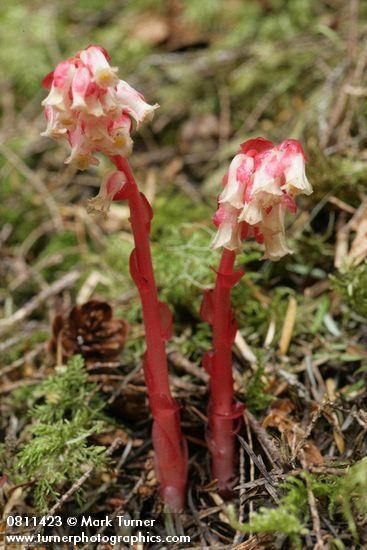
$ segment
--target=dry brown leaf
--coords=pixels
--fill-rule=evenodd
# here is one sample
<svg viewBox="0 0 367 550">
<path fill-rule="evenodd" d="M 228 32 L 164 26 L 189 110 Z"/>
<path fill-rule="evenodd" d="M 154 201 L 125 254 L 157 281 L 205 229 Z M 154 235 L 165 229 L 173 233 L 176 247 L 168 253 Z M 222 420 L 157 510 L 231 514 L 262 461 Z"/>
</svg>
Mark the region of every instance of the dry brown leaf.
<svg viewBox="0 0 367 550">
<path fill-rule="evenodd" d="M 142 497 L 144 498 L 148 498 L 153 494 L 154 490 L 153 488 L 146 485 L 140 485 L 137 490 L 138 494 Z"/>
<path fill-rule="evenodd" d="M 272 427 L 276 428 L 280 433 L 294 429 L 295 423 L 289 413 L 293 411 L 295 407 L 291 401 L 287 399 L 277 401 L 277 402 L 272 405 L 270 413 L 264 418 L 262 425 L 263 428 Z"/>
<path fill-rule="evenodd" d="M 262 425 L 264 428 L 269 427 L 276 428 L 280 433 L 284 433 L 287 442 L 290 449 L 296 448 L 299 443 L 301 443 L 305 436 L 305 432 L 296 421 L 295 422 L 290 413 L 296 408 L 291 401 L 287 399 L 283 400 L 280 400 L 273 404 L 271 411 L 264 420 Z M 303 448 L 307 465 L 315 464 L 318 465 L 322 464 L 324 460 L 320 452 L 312 440 L 308 440 L 303 446 Z"/>
<path fill-rule="evenodd" d="M 306 442 L 303 448 L 304 452 L 305 461 L 307 466 L 314 465 L 320 465 L 324 463 L 324 459 L 316 446 L 313 442 L 309 440 L 310 441 Z"/>
</svg>

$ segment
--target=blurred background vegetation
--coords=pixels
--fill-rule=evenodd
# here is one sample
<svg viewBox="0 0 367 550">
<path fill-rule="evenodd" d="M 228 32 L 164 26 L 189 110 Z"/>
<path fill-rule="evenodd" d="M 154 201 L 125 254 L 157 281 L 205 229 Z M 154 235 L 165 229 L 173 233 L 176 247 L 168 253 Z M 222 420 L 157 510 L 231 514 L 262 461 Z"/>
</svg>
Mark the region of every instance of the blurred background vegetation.
<svg viewBox="0 0 367 550">
<path fill-rule="evenodd" d="M 1 24 L 0 70 L 2 114 L 0 153 L 2 157 L 0 203 L 4 260 L 0 271 L 4 283 L 0 296 L 4 316 L 8 316 L 32 296 L 69 270 L 81 268 L 78 289 L 103 264 L 103 272 L 94 277 L 96 291 L 117 301 L 132 287 L 126 268 L 131 242 L 126 205 L 115 205 L 109 222 L 85 215 L 85 200 L 94 195 L 107 167 L 104 158 L 98 168 L 81 174 L 63 165 L 67 149 L 38 136 L 44 125 L 40 103 L 44 96 L 40 80 L 57 62 L 90 43 L 102 43 L 123 77 L 144 93 L 149 101 L 161 103 L 154 122 L 137 136 L 132 164 L 144 189 L 153 201 L 155 210 L 153 233 L 155 261 L 161 293 L 178 311 L 175 318 L 191 325 L 197 316 L 200 291 L 214 278 L 209 266 L 216 264 L 216 255 L 207 250 L 214 230 L 211 222 L 222 175 L 241 141 L 261 134 L 277 142 L 290 136 L 301 140 L 309 157 L 308 173 L 316 192 L 302 203 L 299 217 L 288 230 L 295 253 L 278 264 L 259 262 L 259 247 L 248 241 L 239 261 L 248 265 L 249 279 L 282 296 L 324 280 L 334 268 L 338 227 L 344 227 L 366 191 L 367 107 L 365 81 L 367 54 L 363 46 L 366 29 L 367 6 L 360 2 L 255 0 L 165 1 L 19 2 L 3 1 L 0 8 Z M 262 323 L 264 334 L 269 317 L 245 282 L 236 293 L 239 316 L 246 305 L 242 329 L 259 344 L 264 335 L 252 330 Z M 361 293 L 359 280 L 366 280 L 364 263 L 350 293 L 337 274 L 334 285 L 349 302 Z M 130 303 L 125 313 L 131 320 L 138 312 Z M 358 311 L 364 315 L 367 309 L 361 304 Z"/>
<path fill-rule="evenodd" d="M 5 284 L 0 292 L 3 315 L 8 317 L 24 303 L 69 270 L 79 268 L 81 273 L 73 297 L 91 275 L 96 293 L 120 302 L 123 294 L 132 288 L 126 267 L 131 243 L 126 205 L 115 204 L 108 222 L 85 215 L 86 200 L 94 195 L 108 166 L 103 158 L 99 167 L 80 174 L 63 164 L 67 148 L 39 137 L 44 125 L 40 103 L 44 96 L 39 81 L 57 62 L 90 43 L 102 43 L 110 53 L 113 64 L 119 67 L 120 75 L 143 92 L 149 101 L 161 104 L 154 122 L 135 137 L 135 151 L 131 161 L 140 183 L 154 203 L 153 242 L 158 281 L 163 297 L 177 309 L 176 320 L 188 323 L 190 332 L 197 319 L 200 292 L 214 278 L 209 266 L 218 260 L 208 249 L 213 232 L 211 220 L 225 167 L 242 141 L 260 134 L 275 141 L 290 137 L 300 139 L 309 157 L 308 175 L 315 188 L 314 195 L 300 203 L 300 216 L 289 228 L 290 241 L 296 253 L 277 264 L 262 262 L 259 247 L 247 241 L 240 262 L 246 264 L 251 287 L 242 282 L 236 292 L 241 327 L 257 346 L 263 338 L 270 315 L 253 294 L 257 283 L 268 287 L 272 303 L 284 304 L 286 295 L 327 279 L 336 262 L 337 230 L 345 227 L 366 192 L 367 132 L 366 70 L 367 56 L 365 45 L 367 6 L 355 0 L 350 2 L 303 0 L 288 2 L 277 0 L 133 1 L 49 2 L 4 0 L 0 8 L 2 43 L 0 54 L 2 121 L 0 153 L 2 157 L 0 211 L 2 222 L 3 261 L 0 274 Z M 363 263 L 349 288 L 337 274 L 333 284 L 347 303 L 358 303 L 358 313 L 366 315 L 366 297 L 361 288 L 367 272 Z M 138 313 L 129 300 L 124 313 L 132 320 Z M 317 303 L 307 305 L 313 316 Z M 47 303 L 50 316 L 56 303 Z M 310 330 L 302 322 L 302 331 Z M 352 241 L 352 227 L 347 242 Z"/>
<path fill-rule="evenodd" d="M 0 8 L 0 96 L 1 118 L 0 143 L 0 226 L 1 266 L 0 312 L 4 318 L 1 347 L 5 369 L 32 353 L 19 377 L 43 377 L 34 365 L 44 364 L 43 343 L 49 338 L 49 323 L 56 312 L 67 311 L 73 304 L 93 297 L 110 300 L 117 314 L 129 319 L 131 333 L 121 362 L 130 369 L 140 360 L 143 349 L 140 306 L 127 269 L 132 242 L 125 203 L 114 203 L 108 220 L 88 216 L 84 205 L 96 192 L 108 165 L 103 158 L 99 167 L 79 173 L 64 164 L 67 147 L 40 137 L 45 124 L 40 103 L 46 94 L 39 83 L 57 62 L 92 43 L 103 44 L 122 78 L 143 92 L 149 102 L 161 104 L 153 122 L 135 135 L 135 149 L 130 161 L 141 186 L 153 204 L 155 214 L 152 229 L 153 254 L 160 294 L 174 310 L 175 332 L 172 346 L 197 364 L 210 343 L 210 330 L 198 317 L 202 289 L 213 283 L 217 255 L 208 249 L 214 230 L 211 220 L 223 174 L 242 141 L 260 135 L 277 142 L 290 137 L 301 140 L 309 158 L 308 173 L 315 194 L 300 200 L 298 217 L 288 222 L 288 235 L 294 254 L 277 263 L 263 262 L 259 245 L 247 241 L 237 263 L 244 265 L 247 274 L 234 291 L 234 304 L 241 333 L 261 362 L 261 392 L 267 389 L 277 361 L 287 372 L 308 378 L 301 366 L 305 354 L 311 354 L 321 370 L 322 379 L 331 378 L 345 400 L 363 390 L 366 373 L 367 266 L 366 262 L 367 176 L 367 3 L 356 0 L 134 0 L 26 1 L 2 0 Z M 288 358 L 275 358 L 290 297 L 296 297 L 298 311 Z M 51 287 L 69 272 L 76 272 L 75 280 L 62 295 Z M 5 322 L 35 298 L 37 302 L 18 324 Z M 243 397 L 251 383 L 252 372 L 241 369 L 239 389 Z M 269 401 L 254 393 L 253 412 L 265 409 Z M 10 408 L 4 404 L 3 430 L 6 426 Z M 18 383 L 5 375 L 5 385 Z M 352 457 L 353 445 L 346 443 Z"/>
</svg>

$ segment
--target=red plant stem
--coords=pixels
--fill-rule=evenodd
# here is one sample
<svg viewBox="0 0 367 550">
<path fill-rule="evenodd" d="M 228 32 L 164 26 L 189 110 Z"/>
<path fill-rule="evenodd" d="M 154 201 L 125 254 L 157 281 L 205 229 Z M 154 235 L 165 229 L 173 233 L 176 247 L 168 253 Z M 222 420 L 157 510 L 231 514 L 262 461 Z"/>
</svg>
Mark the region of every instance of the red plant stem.
<svg viewBox="0 0 367 550">
<path fill-rule="evenodd" d="M 211 321 L 213 332 L 213 350 L 209 354 L 209 372 L 211 377 L 210 388 L 210 400 L 208 414 L 209 419 L 207 437 L 208 442 L 212 455 L 212 478 L 217 479 L 219 492 L 225 497 L 230 496 L 235 478 L 234 472 L 235 456 L 235 418 L 241 414 L 242 408 L 234 406 L 233 397 L 234 397 L 232 367 L 232 346 L 237 328 L 231 309 L 230 298 L 231 289 L 243 274 L 242 269 L 236 272 L 233 270 L 236 256 L 235 252 L 224 248 L 216 278 L 215 288 L 212 292 L 211 311 Z"/>
<path fill-rule="evenodd" d="M 172 322 L 172 318 L 167 305 L 158 301 L 158 297 L 151 256 L 149 234 L 152 215 L 149 204 L 138 188 L 127 160 L 121 157 L 113 157 L 112 160 L 117 168 L 125 174 L 127 180 L 123 189 L 130 206 L 130 218 L 135 246 L 130 259 L 130 270 L 139 292 L 141 299 L 145 329 L 146 345 L 146 353 L 144 359 L 144 373 L 149 395 L 149 401 L 153 419 L 152 439 L 155 452 L 156 466 L 162 499 L 173 512 L 183 511 L 185 501 L 185 492 L 187 472 L 187 456 L 186 445 L 181 433 L 179 415 L 179 407 L 171 395 L 169 383 L 165 342 L 169 335 Z"/>
</svg>

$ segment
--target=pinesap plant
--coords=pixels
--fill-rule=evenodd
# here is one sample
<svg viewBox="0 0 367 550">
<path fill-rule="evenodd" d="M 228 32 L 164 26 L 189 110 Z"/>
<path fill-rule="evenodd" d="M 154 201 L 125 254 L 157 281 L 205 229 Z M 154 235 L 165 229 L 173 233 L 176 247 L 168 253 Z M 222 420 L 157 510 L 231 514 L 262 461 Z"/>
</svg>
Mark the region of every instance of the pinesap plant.
<svg viewBox="0 0 367 550">
<path fill-rule="evenodd" d="M 305 174 L 305 155 L 298 141 L 289 139 L 277 146 L 262 137 L 241 143 L 239 152 L 235 155 L 223 180 L 223 190 L 219 196 L 214 222 L 218 229 L 212 244 L 212 249 L 223 248 L 219 266 L 216 272 L 215 288 L 206 290 L 202 302 L 201 317 L 212 326 L 212 349 L 204 355 L 203 364 L 210 376 L 210 400 L 208 414 L 207 442 L 212 456 L 212 473 L 218 484 L 218 488 L 224 496 L 230 496 L 235 478 L 234 472 L 235 456 L 235 435 L 239 418 L 242 414 L 243 406 L 234 402 L 232 368 L 232 347 L 237 329 L 237 324 L 232 311 L 230 297 L 231 289 L 240 279 L 244 273 L 243 269 L 234 270 L 236 255 L 241 249 L 243 239 L 252 235 L 265 249 L 264 258 L 276 261 L 291 252 L 286 243 L 284 222 L 286 209 L 293 213 L 297 210 L 294 196 L 300 193 L 308 195 L 312 193 L 312 188 Z"/>
<path fill-rule="evenodd" d="M 138 127 L 152 118 L 157 105 L 149 105 L 142 95 L 125 82 L 118 78 L 117 68 L 110 66 L 108 53 L 101 46 L 91 45 L 71 58 L 61 62 L 42 82 L 50 92 L 43 102 L 47 124 L 44 135 L 56 139 L 66 139 L 70 146 L 70 154 L 65 163 L 73 163 L 82 170 L 99 163 L 94 153 L 104 153 L 112 162 L 116 168 L 105 176 L 97 196 L 89 201 L 89 211 L 101 211 L 106 216 L 113 200 L 127 200 L 130 208 L 130 218 L 135 247 L 130 256 L 130 272 L 140 294 L 145 328 L 146 350 L 144 361 L 144 373 L 149 395 L 149 401 L 153 419 L 152 439 L 155 452 L 156 466 L 162 498 L 172 511 L 180 511 L 184 508 L 187 464 L 186 445 L 181 433 L 178 406 L 170 392 L 165 345 L 165 341 L 170 338 L 172 327 L 172 317 L 168 306 L 158 298 L 150 250 L 150 225 L 153 215 L 149 202 L 139 190 L 127 160 L 132 151 L 133 143 L 131 135 L 133 123 Z"/>
</svg>

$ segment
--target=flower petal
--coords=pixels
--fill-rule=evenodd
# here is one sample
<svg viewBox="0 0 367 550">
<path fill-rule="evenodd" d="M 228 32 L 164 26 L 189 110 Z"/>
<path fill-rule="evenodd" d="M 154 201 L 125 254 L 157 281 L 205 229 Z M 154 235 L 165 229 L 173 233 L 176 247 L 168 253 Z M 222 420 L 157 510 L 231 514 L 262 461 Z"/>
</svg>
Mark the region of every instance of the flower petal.
<svg viewBox="0 0 367 550">
<path fill-rule="evenodd" d="M 246 186 L 252 177 L 253 159 L 243 154 L 237 154 L 231 162 L 228 172 L 228 176 L 226 185 L 219 198 L 219 203 L 221 204 L 227 202 L 236 208 L 241 208 L 243 203 L 243 198 Z"/>
<path fill-rule="evenodd" d="M 293 251 L 287 246 L 285 235 L 284 220 L 286 207 L 282 204 L 278 204 L 272 208 L 270 212 L 264 215 L 263 221 L 259 226 L 264 238 L 264 242 L 265 250 L 264 257 L 276 261 Z"/>
<path fill-rule="evenodd" d="M 106 218 L 114 197 L 121 189 L 126 182 L 126 177 L 124 173 L 119 171 L 114 171 L 107 173 L 102 182 L 100 190 L 97 196 L 88 200 L 88 213 L 93 213 L 100 212 Z"/>
<path fill-rule="evenodd" d="M 116 95 L 120 105 L 134 118 L 138 126 L 142 123 L 152 120 L 155 110 L 160 106 L 157 104 L 151 105 L 147 103 L 142 95 L 133 88 L 126 82 L 120 80 L 117 86 Z"/>
</svg>

